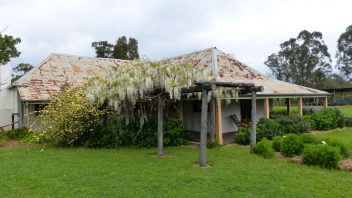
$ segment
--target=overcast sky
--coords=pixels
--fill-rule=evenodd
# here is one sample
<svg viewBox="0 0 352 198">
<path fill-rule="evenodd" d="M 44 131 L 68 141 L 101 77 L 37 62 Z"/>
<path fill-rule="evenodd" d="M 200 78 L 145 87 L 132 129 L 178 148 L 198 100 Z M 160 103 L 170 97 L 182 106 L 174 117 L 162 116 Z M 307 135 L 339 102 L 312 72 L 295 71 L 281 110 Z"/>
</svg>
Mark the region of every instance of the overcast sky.
<svg viewBox="0 0 352 198">
<path fill-rule="evenodd" d="M 0 31 L 8 26 L 4 33 L 20 37 L 22 41 L 18 48 L 22 53 L 20 57 L 12 60 L 13 65 L 23 62 L 35 65 L 39 63 L 51 53 L 60 53 L 84 56 L 95 56 L 94 49 L 90 47 L 93 41 L 107 40 L 113 44 L 119 36 L 135 37 L 139 42 L 139 54 L 154 60 L 186 53 L 214 46 L 227 53 L 232 54 L 238 59 L 262 72 L 269 72 L 264 62 L 270 54 L 279 50 L 279 44 L 292 37 L 296 37 L 301 30 L 305 29 L 309 31 L 321 31 L 332 56 L 335 56 L 337 38 L 352 22 L 352 0 L 291 0 L 265 0 L 261 1 L 239 0 L 224 0 L 212 1 L 200 0 L 196 1 L 188 0 L 147 0 L 143 1 L 83 0 L 59 0 L 55 1 L 43 0 L 0 0 Z"/>
</svg>

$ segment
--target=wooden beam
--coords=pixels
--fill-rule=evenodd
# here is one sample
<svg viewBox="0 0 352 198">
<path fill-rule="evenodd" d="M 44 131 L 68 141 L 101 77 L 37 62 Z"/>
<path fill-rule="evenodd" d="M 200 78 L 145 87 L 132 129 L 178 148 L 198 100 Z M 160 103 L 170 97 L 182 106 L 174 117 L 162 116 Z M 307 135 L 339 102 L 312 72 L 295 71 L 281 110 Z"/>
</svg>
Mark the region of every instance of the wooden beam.
<svg viewBox="0 0 352 198">
<path fill-rule="evenodd" d="M 213 98 L 210 103 L 209 110 L 210 108 L 210 139 L 212 143 L 215 143 L 216 139 L 215 130 L 216 121 L 214 120 L 216 119 L 215 116 L 215 99 Z"/>
<path fill-rule="evenodd" d="M 286 98 L 287 111 L 287 115 L 290 115 L 291 109 L 291 99 L 290 98 Z"/>
<path fill-rule="evenodd" d="M 163 97 L 164 96 L 160 95 L 158 97 L 158 126 L 157 130 L 158 136 L 158 144 L 157 155 L 159 156 L 163 156 Z"/>
<path fill-rule="evenodd" d="M 264 118 L 265 118 L 269 119 L 270 117 L 270 109 L 269 102 L 269 98 L 265 98 L 264 101 Z"/>
<path fill-rule="evenodd" d="M 182 122 L 184 122 L 184 118 L 183 107 L 183 103 L 181 99 L 178 104 L 178 108 L 177 106 L 178 110 L 178 112 L 179 120 Z"/>
<path fill-rule="evenodd" d="M 301 116 L 303 116 L 303 102 L 302 97 L 298 97 L 297 99 L 298 105 L 298 114 Z"/>
<path fill-rule="evenodd" d="M 222 110 L 221 101 L 215 101 L 215 130 L 217 142 L 219 145 L 223 145 L 223 141 L 222 124 Z"/>
<path fill-rule="evenodd" d="M 251 120 L 251 146 L 255 145 L 256 143 L 256 91 L 252 91 L 252 103 Z"/>
<path fill-rule="evenodd" d="M 328 106 L 328 99 L 326 95 L 323 99 L 323 106 L 325 110 Z"/>
<path fill-rule="evenodd" d="M 202 168 L 203 167 L 207 166 L 206 159 L 206 153 L 207 135 L 207 122 L 208 104 L 208 94 L 207 90 L 203 90 L 202 93 L 202 98 L 201 117 L 201 122 L 200 141 L 200 153 L 199 164 Z"/>
</svg>

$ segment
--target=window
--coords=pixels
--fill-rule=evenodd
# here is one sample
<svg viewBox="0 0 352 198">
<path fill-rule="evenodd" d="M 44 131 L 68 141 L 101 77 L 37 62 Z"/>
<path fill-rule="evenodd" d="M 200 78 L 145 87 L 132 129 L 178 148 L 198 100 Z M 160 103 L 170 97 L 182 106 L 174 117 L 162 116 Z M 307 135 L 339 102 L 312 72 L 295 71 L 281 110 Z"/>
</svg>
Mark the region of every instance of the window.
<svg viewBox="0 0 352 198">
<path fill-rule="evenodd" d="M 48 105 L 46 104 L 35 104 L 35 116 L 41 115 L 40 114 L 40 113 L 45 107 L 46 106 Z"/>
</svg>

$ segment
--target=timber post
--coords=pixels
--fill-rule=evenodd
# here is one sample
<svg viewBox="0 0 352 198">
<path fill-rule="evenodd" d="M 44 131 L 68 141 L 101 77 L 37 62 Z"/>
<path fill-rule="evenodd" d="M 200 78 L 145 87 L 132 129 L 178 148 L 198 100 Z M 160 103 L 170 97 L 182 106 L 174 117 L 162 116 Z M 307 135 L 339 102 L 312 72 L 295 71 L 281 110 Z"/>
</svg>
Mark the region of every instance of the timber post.
<svg viewBox="0 0 352 198">
<path fill-rule="evenodd" d="M 160 156 L 158 157 L 163 156 L 163 97 L 161 93 L 158 97 L 158 126 L 157 130 L 158 136 L 158 142 L 157 155 Z"/>
<path fill-rule="evenodd" d="M 298 97 L 297 99 L 298 105 L 298 114 L 301 116 L 303 116 L 303 102 L 302 97 Z"/>
<path fill-rule="evenodd" d="M 177 107 L 178 107 L 178 112 L 179 120 L 182 122 L 184 122 L 184 117 L 183 108 L 183 104 L 182 100 L 180 100 Z"/>
<path fill-rule="evenodd" d="M 215 101 L 215 130 L 217 142 L 219 145 L 223 145 L 223 141 L 222 124 L 222 113 L 221 98 L 220 101 Z"/>
<path fill-rule="evenodd" d="M 287 115 L 290 115 L 291 109 L 291 99 L 290 98 L 286 98 L 287 111 Z"/>
<path fill-rule="evenodd" d="M 252 104 L 251 117 L 251 136 L 250 140 L 251 146 L 254 146 L 256 143 L 256 90 L 252 90 L 252 94 L 250 95 L 252 95 L 251 100 Z"/>
<path fill-rule="evenodd" d="M 270 117 L 270 111 L 269 98 L 265 98 L 264 101 L 264 118 L 265 118 L 269 119 Z"/>
<path fill-rule="evenodd" d="M 215 118 L 215 103 L 214 98 L 212 98 L 210 104 L 209 108 L 210 110 L 210 139 L 212 143 L 215 143 L 216 139 L 215 138 L 215 127 L 216 123 Z"/>
<path fill-rule="evenodd" d="M 323 99 L 323 108 L 326 109 L 328 108 L 328 98 L 326 95 Z"/>
<path fill-rule="evenodd" d="M 207 119 L 208 101 L 208 91 L 204 89 L 202 91 L 202 97 L 201 116 L 201 124 L 200 143 L 200 156 L 199 163 L 200 167 L 205 167 L 207 166 L 206 159 L 206 153 L 207 135 Z"/>
</svg>

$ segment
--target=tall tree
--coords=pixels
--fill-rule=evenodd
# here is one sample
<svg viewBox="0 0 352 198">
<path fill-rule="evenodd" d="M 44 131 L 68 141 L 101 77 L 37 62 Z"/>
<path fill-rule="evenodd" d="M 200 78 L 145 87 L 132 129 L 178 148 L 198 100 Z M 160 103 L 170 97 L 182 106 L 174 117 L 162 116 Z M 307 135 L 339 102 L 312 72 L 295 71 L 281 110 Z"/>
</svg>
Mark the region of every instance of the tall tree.
<svg viewBox="0 0 352 198">
<path fill-rule="evenodd" d="M 112 55 L 112 50 L 114 46 L 106 41 L 97 41 L 99 42 L 94 42 L 91 44 L 94 49 L 95 47 L 96 57 L 103 58 L 110 58 Z"/>
<path fill-rule="evenodd" d="M 277 79 L 305 86 L 315 87 L 319 88 L 325 76 L 331 72 L 331 59 L 327 47 L 324 43 L 321 32 L 310 32 L 306 30 L 302 30 L 296 38 L 292 38 L 280 44 L 281 49 L 278 53 L 274 53 L 270 55 L 265 63 L 270 69 L 272 73 Z"/>
<path fill-rule="evenodd" d="M 21 63 L 19 64 L 15 67 L 13 69 L 13 73 L 12 77 L 13 75 L 12 81 L 15 81 L 16 80 L 32 69 L 34 67 L 30 64 L 26 63 Z"/>
<path fill-rule="evenodd" d="M 21 42 L 21 39 L 19 38 L 14 38 L 13 36 L 9 35 L 2 35 L 0 32 L 0 65 L 2 65 L 7 64 L 10 60 L 10 58 L 14 58 L 19 56 L 20 54 L 20 52 L 16 49 L 16 45 Z"/>
<path fill-rule="evenodd" d="M 130 37 L 129 39 L 128 46 L 128 56 L 129 60 L 139 59 L 138 45 L 138 41 L 134 38 Z"/>
<path fill-rule="evenodd" d="M 352 72 L 352 25 L 350 25 L 346 30 L 345 32 L 341 34 L 338 40 L 338 49 L 336 54 L 337 62 L 337 67 L 340 71 L 347 79 L 352 80 L 351 78 Z"/>
<path fill-rule="evenodd" d="M 114 47 L 113 53 L 112 57 L 118 59 L 129 60 L 128 53 L 128 45 L 127 40 L 125 36 L 123 36 L 117 39 L 116 44 Z"/>
</svg>

